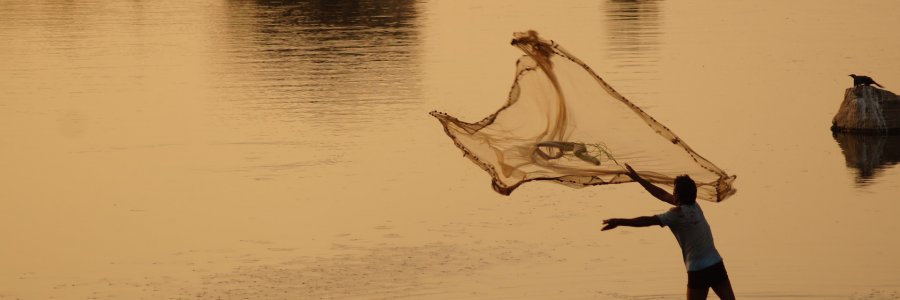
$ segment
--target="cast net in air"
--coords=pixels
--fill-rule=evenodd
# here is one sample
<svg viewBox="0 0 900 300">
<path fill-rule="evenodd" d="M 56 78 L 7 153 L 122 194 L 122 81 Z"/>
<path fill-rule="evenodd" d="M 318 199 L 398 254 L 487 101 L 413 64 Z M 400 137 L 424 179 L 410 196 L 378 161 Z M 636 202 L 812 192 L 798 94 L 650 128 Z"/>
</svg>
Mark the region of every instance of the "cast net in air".
<svg viewBox="0 0 900 300">
<path fill-rule="evenodd" d="M 517 62 L 516 76 L 506 104 L 493 114 L 476 123 L 463 122 L 452 116 L 437 111 L 430 113 L 441 122 L 446 132 L 464 154 L 493 177 L 493 189 L 506 196 L 523 183 L 536 180 L 548 180 L 574 187 L 632 182 L 623 165 L 628 162 L 644 178 L 656 184 L 672 186 L 675 177 L 684 174 L 690 175 L 698 185 L 698 198 L 719 202 L 736 192 L 732 186 L 735 176 L 730 176 L 694 151 L 672 132 L 617 92 L 586 65 L 554 42 L 539 38 L 535 31 L 515 33 L 512 44 L 526 53 Z"/>
</svg>

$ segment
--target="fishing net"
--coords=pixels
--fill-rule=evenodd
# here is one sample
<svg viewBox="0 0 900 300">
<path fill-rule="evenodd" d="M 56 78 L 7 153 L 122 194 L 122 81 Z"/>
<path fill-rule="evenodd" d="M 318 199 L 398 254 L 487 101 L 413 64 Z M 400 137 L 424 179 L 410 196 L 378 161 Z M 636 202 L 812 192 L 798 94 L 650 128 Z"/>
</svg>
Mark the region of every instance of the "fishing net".
<svg viewBox="0 0 900 300">
<path fill-rule="evenodd" d="M 554 42 L 539 38 L 534 31 L 515 33 L 512 44 L 526 53 L 517 62 L 516 77 L 508 97 L 508 102 L 495 113 L 476 123 L 463 122 L 452 116 L 437 111 L 430 113 L 441 122 L 447 134 L 464 153 L 469 158 L 492 176 L 494 190 L 507 196 L 523 183 L 538 180 L 548 180 L 574 187 L 632 182 L 624 167 L 625 162 L 634 167 L 642 177 L 656 184 L 672 186 L 675 176 L 689 174 L 698 184 L 698 198 L 719 202 L 736 192 L 732 186 L 735 176 L 730 176 L 694 151 L 671 131 L 614 90 L 585 64 Z"/>
</svg>

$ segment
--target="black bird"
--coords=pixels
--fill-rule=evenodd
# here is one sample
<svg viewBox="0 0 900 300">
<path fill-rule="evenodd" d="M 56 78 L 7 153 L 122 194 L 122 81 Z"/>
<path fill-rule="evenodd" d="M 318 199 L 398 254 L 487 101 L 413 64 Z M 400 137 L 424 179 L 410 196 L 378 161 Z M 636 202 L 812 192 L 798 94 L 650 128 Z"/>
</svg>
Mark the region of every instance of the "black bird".
<svg viewBox="0 0 900 300">
<path fill-rule="evenodd" d="M 854 86 L 866 85 L 867 86 L 873 84 L 879 87 L 884 88 L 883 86 L 874 81 L 871 77 L 860 75 L 850 74 L 849 76 L 853 78 L 854 82 Z"/>
</svg>

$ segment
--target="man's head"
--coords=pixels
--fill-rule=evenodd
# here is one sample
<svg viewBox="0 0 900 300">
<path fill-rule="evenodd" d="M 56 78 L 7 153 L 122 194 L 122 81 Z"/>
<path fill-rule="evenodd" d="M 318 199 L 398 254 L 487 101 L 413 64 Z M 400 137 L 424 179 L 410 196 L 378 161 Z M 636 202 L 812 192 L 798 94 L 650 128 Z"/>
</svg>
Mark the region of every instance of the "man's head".
<svg viewBox="0 0 900 300">
<path fill-rule="evenodd" d="M 686 204 L 691 204 L 696 203 L 696 197 L 697 191 L 695 182 L 687 175 L 682 175 L 677 177 L 676 177 L 674 182 L 675 184 L 674 195 L 679 205 Z"/>
</svg>

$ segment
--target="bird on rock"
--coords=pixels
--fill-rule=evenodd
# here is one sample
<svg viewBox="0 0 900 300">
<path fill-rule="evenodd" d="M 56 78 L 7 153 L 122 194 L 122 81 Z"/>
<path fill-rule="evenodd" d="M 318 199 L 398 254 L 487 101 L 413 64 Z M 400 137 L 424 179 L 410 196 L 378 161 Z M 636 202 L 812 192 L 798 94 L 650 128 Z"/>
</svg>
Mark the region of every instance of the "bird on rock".
<svg viewBox="0 0 900 300">
<path fill-rule="evenodd" d="M 884 88 L 883 86 L 874 81 L 871 77 L 867 76 L 851 74 L 849 76 L 853 78 L 854 82 L 854 86 L 857 86 L 864 85 L 868 86 L 873 84 L 879 87 Z"/>
</svg>

